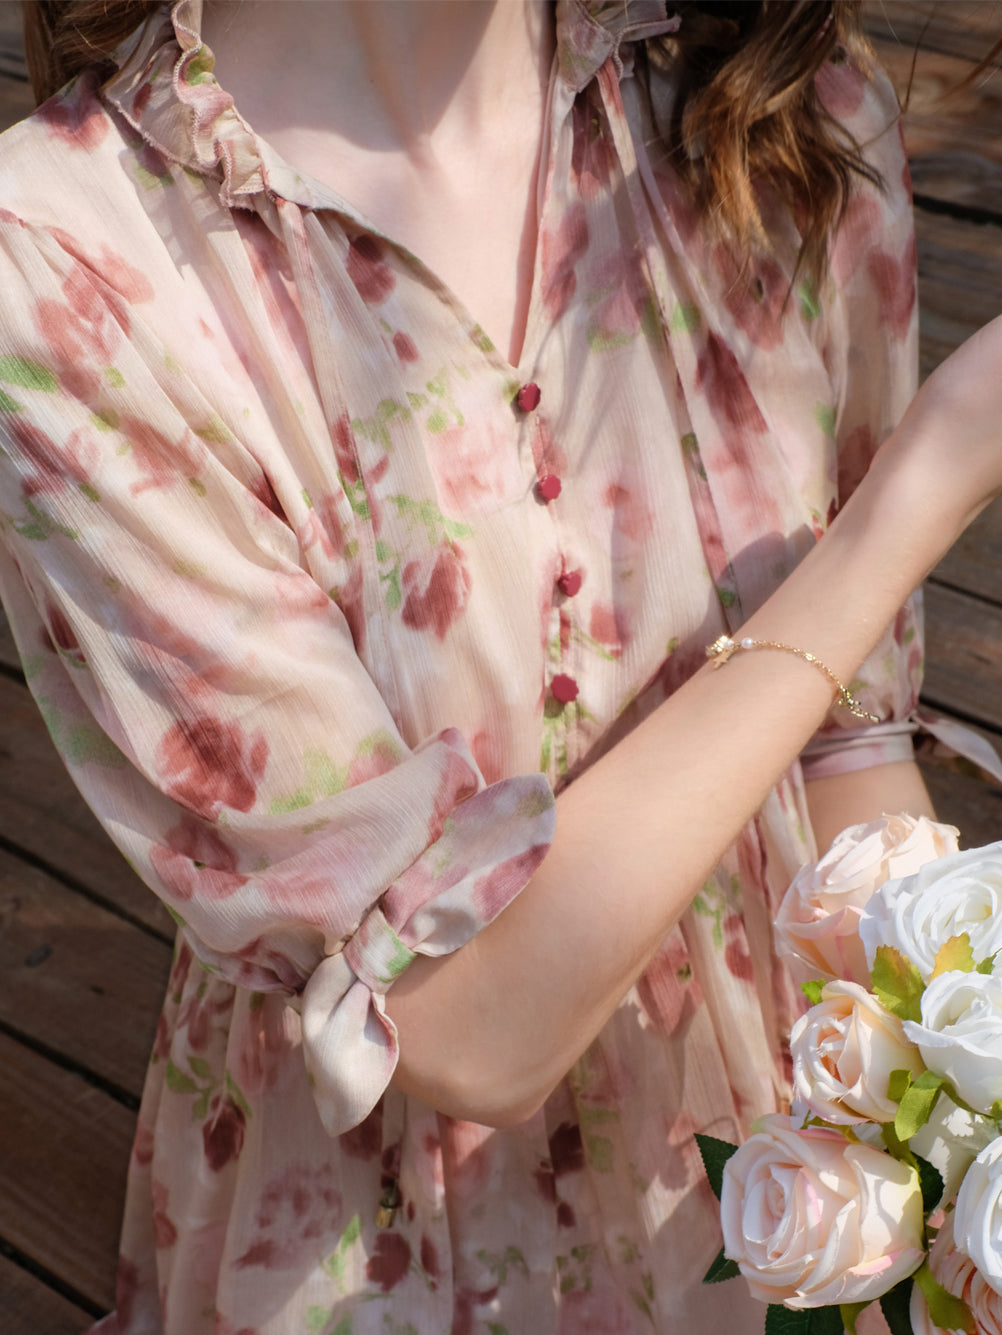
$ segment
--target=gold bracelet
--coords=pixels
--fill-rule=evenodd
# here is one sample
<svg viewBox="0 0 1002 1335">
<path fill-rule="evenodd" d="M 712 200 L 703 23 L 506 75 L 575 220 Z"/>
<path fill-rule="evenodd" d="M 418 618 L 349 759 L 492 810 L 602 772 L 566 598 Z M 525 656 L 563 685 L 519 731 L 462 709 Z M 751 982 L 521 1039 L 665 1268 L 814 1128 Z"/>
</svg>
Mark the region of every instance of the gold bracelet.
<svg viewBox="0 0 1002 1335">
<path fill-rule="evenodd" d="M 737 652 L 742 650 L 773 649 L 789 653 L 816 667 L 836 689 L 838 703 L 856 717 L 874 723 L 880 723 L 880 718 L 864 709 L 847 687 L 843 685 L 831 669 L 810 652 L 781 642 L 746 637 L 737 642 L 725 633 L 706 648 L 706 658 L 714 660 L 714 668 L 721 668 Z"/>
</svg>

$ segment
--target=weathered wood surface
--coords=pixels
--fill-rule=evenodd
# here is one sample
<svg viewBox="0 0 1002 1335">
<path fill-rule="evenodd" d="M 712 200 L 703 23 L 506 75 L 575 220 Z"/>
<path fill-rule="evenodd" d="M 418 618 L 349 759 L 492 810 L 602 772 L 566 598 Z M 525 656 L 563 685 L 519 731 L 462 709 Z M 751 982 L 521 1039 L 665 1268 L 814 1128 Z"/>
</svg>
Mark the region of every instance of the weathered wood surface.
<svg viewBox="0 0 1002 1335">
<path fill-rule="evenodd" d="M 0 617 L 0 1072 L 0 1335 L 74 1335 L 111 1304 L 121 1196 L 137 1101 L 170 955 L 171 921 L 123 862 L 85 807 L 59 761 L 19 674 L 10 634 Z M 922 313 L 922 365 L 925 373 L 976 327 L 1002 310 L 1002 70 L 944 101 L 943 97 L 1002 34 L 1002 3 L 870 1 L 865 12 L 874 48 L 902 93 L 908 82 L 915 42 L 922 38 L 905 125 L 916 193 Z M 976 723 L 983 736 L 1002 744 L 1002 504 L 983 514 L 934 573 L 927 588 L 928 669 L 926 702 Z M 971 778 L 932 768 L 927 777 L 940 810 L 976 845 L 1002 836 L 1002 791 Z M 0 130 L 31 108 L 13 3 L 0 0 Z"/>
</svg>

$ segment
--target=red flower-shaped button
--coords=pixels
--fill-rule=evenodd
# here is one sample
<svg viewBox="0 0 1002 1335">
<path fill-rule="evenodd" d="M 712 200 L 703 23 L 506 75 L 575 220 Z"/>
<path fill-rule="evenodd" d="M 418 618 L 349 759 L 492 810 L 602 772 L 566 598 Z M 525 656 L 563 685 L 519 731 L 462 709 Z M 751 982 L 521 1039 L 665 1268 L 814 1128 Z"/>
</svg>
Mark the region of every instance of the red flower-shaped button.
<svg viewBox="0 0 1002 1335">
<path fill-rule="evenodd" d="M 551 693 L 558 702 L 565 704 L 572 702 L 576 699 L 579 693 L 579 688 L 575 679 L 567 674 L 557 674 L 551 681 Z"/>
<path fill-rule="evenodd" d="M 538 480 L 537 489 L 540 496 L 547 502 L 555 500 L 560 494 L 562 490 L 561 478 L 554 474 L 546 474 Z"/>
<path fill-rule="evenodd" d="M 557 580 L 558 587 L 562 593 L 568 597 L 574 597 L 579 591 L 582 584 L 582 576 L 579 570 L 570 570 L 563 573 Z"/>
<path fill-rule="evenodd" d="M 534 382 L 528 382 L 519 388 L 516 399 L 519 409 L 525 412 L 532 412 L 538 405 L 541 398 L 541 392 L 539 386 Z"/>
</svg>

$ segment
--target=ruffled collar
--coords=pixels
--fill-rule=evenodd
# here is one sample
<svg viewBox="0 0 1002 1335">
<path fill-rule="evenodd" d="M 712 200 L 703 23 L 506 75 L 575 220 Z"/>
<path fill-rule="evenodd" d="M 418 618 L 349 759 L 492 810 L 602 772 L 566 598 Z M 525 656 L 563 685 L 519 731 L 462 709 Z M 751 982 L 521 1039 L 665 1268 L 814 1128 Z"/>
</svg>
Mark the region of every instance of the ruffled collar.
<svg viewBox="0 0 1002 1335">
<path fill-rule="evenodd" d="M 331 204 L 331 192 L 297 173 L 249 127 L 213 74 L 214 57 L 201 38 L 202 0 L 178 0 L 138 31 L 117 53 L 119 72 L 105 85 L 104 96 L 155 150 L 169 160 L 195 172 L 220 177 L 222 198 L 227 205 L 253 207 L 253 197 L 263 192 L 312 208 Z M 622 76 L 624 46 L 637 40 L 676 30 L 679 19 L 666 15 L 666 0 L 556 0 L 557 73 L 576 92 L 582 90 L 610 58 Z"/>
</svg>

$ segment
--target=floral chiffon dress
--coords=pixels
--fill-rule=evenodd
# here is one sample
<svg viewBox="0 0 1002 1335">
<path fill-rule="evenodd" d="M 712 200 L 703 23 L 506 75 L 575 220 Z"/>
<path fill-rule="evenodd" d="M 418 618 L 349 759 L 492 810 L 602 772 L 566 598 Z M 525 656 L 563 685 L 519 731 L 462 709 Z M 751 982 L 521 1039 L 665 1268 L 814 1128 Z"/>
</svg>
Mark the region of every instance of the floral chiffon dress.
<svg viewBox="0 0 1002 1335">
<path fill-rule="evenodd" d="M 555 822 L 553 796 L 693 673 L 709 640 L 741 625 L 822 533 L 915 390 L 915 251 L 896 103 L 886 83 L 842 59 L 818 76 L 824 103 L 859 139 L 886 186 L 857 185 L 822 288 L 791 277 L 798 236 L 775 208 L 776 254 L 741 274 L 699 226 L 671 170 L 653 154 L 652 106 L 671 96 L 671 74 L 649 72 L 641 42 L 668 27 L 654 0 L 560 0 L 538 199 L 539 237 L 524 354 L 512 366 L 438 277 L 327 186 L 297 174 L 239 116 L 200 40 L 198 0 L 179 0 L 131 39 L 109 84 L 84 75 L 0 142 L 0 587 L 34 693 L 71 774 L 114 840 L 179 922 L 177 950 L 132 1152 L 115 1311 L 94 1328 L 105 1335 L 599 1335 L 760 1329 L 761 1311 L 738 1286 L 699 1287 L 720 1235 L 692 1133 L 736 1137 L 784 1097 L 783 1050 L 797 1000 L 771 938 L 777 895 L 813 849 L 802 777 L 909 757 L 922 655 L 916 604 L 905 608 L 852 687 L 885 722 L 869 729 L 835 715 L 725 857 L 600 1036 L 533 1119 L 503 1132 L 446 1118 L 390 1084 L 398 1047 L 383 997 L 415 956 L 456 951 L 518 895 L 544 856 Z"/>
</svg>

